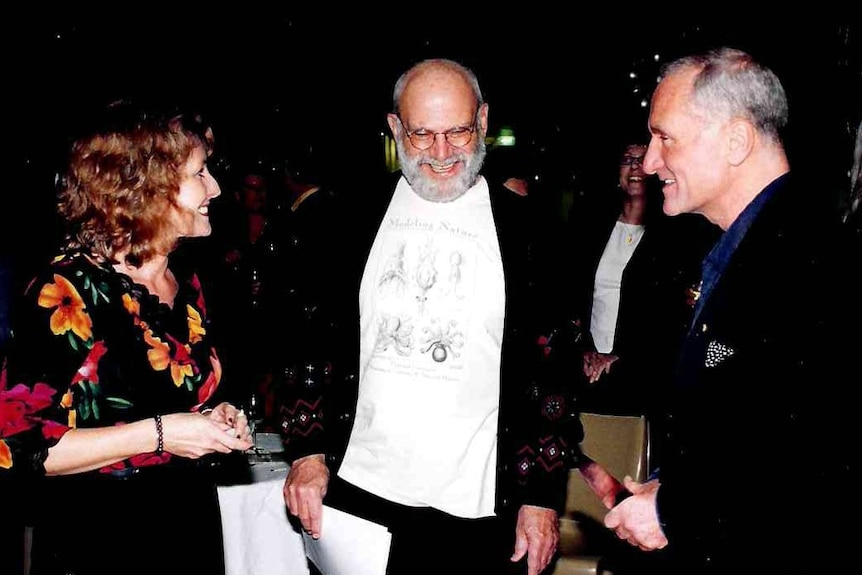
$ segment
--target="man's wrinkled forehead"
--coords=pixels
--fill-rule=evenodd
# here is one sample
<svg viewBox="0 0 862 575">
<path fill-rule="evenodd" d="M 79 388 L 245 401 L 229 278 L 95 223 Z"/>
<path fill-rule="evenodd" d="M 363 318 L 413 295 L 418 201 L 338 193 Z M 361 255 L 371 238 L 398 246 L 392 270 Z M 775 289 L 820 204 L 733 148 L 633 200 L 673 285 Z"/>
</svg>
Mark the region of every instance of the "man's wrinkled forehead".
<svg viewBox="0 0 862 575">
<path fill-rule="evenodd" d="M 442 98 L 450 102 L 462 102 L 472 109 L 477 108 L 477 98 L 470 83 L 463 75 L 451 70 L 429 69 L 418 73 L 408 82 L 402 95 L 400 103 L 401 109 L 405 106 L 411 107 L 432 102 L 436 99 Z"/>
</svg>

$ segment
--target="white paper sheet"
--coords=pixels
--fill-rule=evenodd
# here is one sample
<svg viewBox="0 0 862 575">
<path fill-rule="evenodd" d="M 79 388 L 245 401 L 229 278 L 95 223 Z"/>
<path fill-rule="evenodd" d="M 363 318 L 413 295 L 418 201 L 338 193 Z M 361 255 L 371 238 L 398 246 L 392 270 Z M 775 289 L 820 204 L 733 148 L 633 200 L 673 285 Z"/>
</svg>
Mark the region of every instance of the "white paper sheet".
<svg viewBox="0 0 862 575">
<path fill-rule="evenodd" d="M 309 575 L 302 538 L 290 525 L 282 493 L 285 471 L 281 470 L 273 474 L 274 479 L 246 484 L 218 487 L 218 493 L 222 517 L 226 575 Z M 260 464 L 264 470 L 268 464 Z"/>
<path fill-rule="evenodd" d="M 307 556 L 324 575 L 385 575 L 391 540 L 391 535 L 386 527 L 346 513 L 337 509 L 324 505 L 321 526 L 321 537 L 316 540 L 303 532 L 303 537 Z"/>
</svg>

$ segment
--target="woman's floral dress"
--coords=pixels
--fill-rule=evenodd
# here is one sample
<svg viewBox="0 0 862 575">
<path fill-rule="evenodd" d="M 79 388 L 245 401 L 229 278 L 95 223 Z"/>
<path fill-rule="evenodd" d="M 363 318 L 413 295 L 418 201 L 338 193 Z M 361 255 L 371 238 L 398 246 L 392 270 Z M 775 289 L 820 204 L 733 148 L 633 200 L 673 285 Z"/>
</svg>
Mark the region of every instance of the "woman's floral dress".
<svg viewBox="0 0 862 575">
<path fill-rule="evenodd" d="M 33 528 L 32 572 L 43 574 L 92 574 L 131 572 L 223 573 L 222 535 L 216 481 L 204 459 L 193 460 L 157 451 L 155 422 L 152 449 L 96 471 L 53 477 L 45 477 L 44 464 L 49 449 L 71 429 L 121 425 L 163 414 L 197 411 L 212 404 L 222 375 L 219 360 L 209 341 L 207 312 L 197 275 L 173 269 L 179 289 L 171 308 L 130 278 L 78 252 L 56 257 L 46 271 L 31 282 L 16 309 L 13 342 L 0 385 L 0 507 L 13 518 L 20 514 Z"/>
<path fill-rule="evenodd" d="M 207 311 L 196 274 L 178 275 L 179 289 L 172 308 L 162 303 L 138 283 L 78 252 L 56 257 L 47 271 L 28 286 L 23 303 L 19 307 L 12 350 L 0 386 L 0 474 L 42 474 L 47 452 L 69 429 L 118 425 L 172 412 L 200 410 L 213 395 L 221 378 L 220 362 L 207 337 Z M 152 453 L 140 454 L 99 471 L 103 473 L 168 462 L 171 454 L 156 455 L 155 427 Z"/>
</svg>

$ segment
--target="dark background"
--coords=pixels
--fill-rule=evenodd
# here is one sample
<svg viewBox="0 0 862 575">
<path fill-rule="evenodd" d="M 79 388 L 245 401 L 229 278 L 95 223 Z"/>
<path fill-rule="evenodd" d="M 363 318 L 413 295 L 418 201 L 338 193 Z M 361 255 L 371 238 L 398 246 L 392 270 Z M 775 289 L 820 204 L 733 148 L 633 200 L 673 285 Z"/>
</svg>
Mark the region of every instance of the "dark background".
<svg viewBox="0 0 862 575">
<path fill-rule="evenodd" d="M 199 5 L 193 10 L 130 4 L 101 9 L 32 7 L 2 24 L 7 119 L 7 187 L 0 202 L 4 239 L 20 246 L 46 241 L 53 199 L 52 181 L 71 129 L 86 119 L 90 111 L 115 98 L 130 97 L 186 104 L 202 110 L 215 129 L 220 182 L 225 189 L 233 185 L 232 173 L 253 160 L 276 165 L 300 149 L 312 148 L 337 187 L 361 194 L 366 175 L 382 168 L 385 115 L 391 108 L 391 89 L 399 74 L 420 57 L 454 57 L 475 70 L 490 107 L 491 134 L 503 126 L 514 128 L 518 148 L 529 154 L 548 189 L 593 189 L 616 182 L 616 147 L 633 126 L 645 130 L 647 109 L 639 104 L 649 99 L 661 61 L 724 43 L 746 49 L 772 67 L 782 79 L 790 99 L 791 121 L 787 142 L 794 169 L 812 175 L 821 188 L 812 192 L 839 196 L 847 186 L 855 126 L 862 118 L 862 26 L 845 16 L 832 23 L 801 22 L 782 26 L 760 23 L 648 24 L 621 6 L 615 19 L 586 19 L 568 10 L 520 10 L 478 17 L 444 6 L 419 8 L 413 16 L 376 9 L 318 9 L 316 15 L 288 7 L 261 9 L 233 2 L 226 10 Z M 23 224 L 26 229 L 9 234 L 11 222 Z"/>
</svg>

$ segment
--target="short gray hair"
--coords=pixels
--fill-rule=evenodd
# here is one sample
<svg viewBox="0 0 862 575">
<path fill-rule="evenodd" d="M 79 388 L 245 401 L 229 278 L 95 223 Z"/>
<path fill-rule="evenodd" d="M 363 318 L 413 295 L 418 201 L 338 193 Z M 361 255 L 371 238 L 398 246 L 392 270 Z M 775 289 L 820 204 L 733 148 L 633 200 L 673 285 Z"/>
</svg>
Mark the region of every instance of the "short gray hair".
<svg viewBox="0 0 862 575">
<path fill-rule="evenodd" d="M 696 68 L 700 70 L 693 83 L 693 103 L 700 108 L 727 118 L 742 117 L 753 123 L 759 131 L 777 142 L 781 142 L 781 131 L 787 125 L 789 112 L 786 94 L 781 82 L 772 70 L 754 60 L 748 53 L 734 48 L 722 47 L 702 54 L 687 56 L 668 63 L 660 70 L 662 78 L 685 69 Z"/>
</svg>

